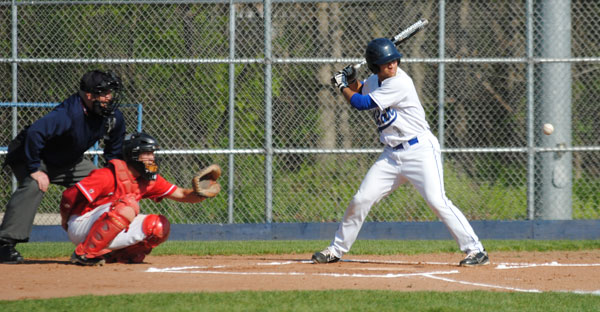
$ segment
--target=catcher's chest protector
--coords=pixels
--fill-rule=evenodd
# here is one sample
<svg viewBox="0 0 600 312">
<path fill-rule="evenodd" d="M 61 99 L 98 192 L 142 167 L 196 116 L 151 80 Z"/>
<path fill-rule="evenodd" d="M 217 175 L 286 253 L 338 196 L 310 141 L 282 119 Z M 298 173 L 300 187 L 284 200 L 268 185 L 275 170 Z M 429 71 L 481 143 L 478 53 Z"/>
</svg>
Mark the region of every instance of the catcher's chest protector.
<svg viewBox="0 0 600 312">
<path fill-rule="evenodd" d="M 154 186 L 154 181 L 138 180 L 133 176 L 127 167 L 126 162 L 116 159 L 108 161 L 112 166 L 114 172 L 116 185 L 115 193 L 112 198 L 120 198 L 127 194 L 135 194 L 137 200 L 141 200 L 141 195 Z"/>
</svg>

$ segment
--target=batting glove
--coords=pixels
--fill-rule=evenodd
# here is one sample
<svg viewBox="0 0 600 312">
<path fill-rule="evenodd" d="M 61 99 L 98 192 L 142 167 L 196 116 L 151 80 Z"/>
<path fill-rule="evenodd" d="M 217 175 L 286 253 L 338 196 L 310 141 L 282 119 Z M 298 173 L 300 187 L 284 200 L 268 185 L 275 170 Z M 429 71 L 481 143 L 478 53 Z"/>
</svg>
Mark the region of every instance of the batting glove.
<svg viewBox="0 0 600 312">
<path fill-rule="evenodd" d="M 343 88 L 347 88 L 348 86 L 348 81 L 346 75 L 343 71 L 338 71 L 331 79 L 331 83 L 342 92 Z"/>
<path fill-rule="evenodd" d="M 354 65 L 348 65 L 341 71 L 346 75 L 348 84 L 352 84 L 356 81 L 357 75 L 357 71 Z"/>
</svg>

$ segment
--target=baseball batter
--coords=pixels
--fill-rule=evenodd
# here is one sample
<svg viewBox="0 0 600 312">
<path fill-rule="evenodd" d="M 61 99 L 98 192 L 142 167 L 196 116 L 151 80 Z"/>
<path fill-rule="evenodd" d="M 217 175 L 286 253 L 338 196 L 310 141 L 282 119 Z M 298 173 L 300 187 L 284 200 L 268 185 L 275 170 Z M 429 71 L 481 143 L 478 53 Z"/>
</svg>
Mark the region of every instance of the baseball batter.
<svg viewBox="0 0 600 312">
<path fill-rule="evenodd" d="M 314 254 L 311 260 L 315 263 L 330 263 L 339 261 L 342 256 L 349 251 L 356 239 L 364 221 L 372 206 L 406 182 L 413 184 L 434 212 L 445 224 L 463 252 L 468 255 L 458 264 L 462 266 L 484 265 L 489 263 L 488 255 L 463 213 L 446 197 L 444 186 L 440 147 L 438 140 L 431 132 L 422 106 L 411 78 L 398 66 L 401 56 L 390 39 L 378 38 L 368 44 L 365 55 L 369 69 L 374 73 L 363 82 L 356 81 L 357 70 L 351 65 L 334 75 L 331 82 L 340 90 L 347 101 L 357 110 L 372 110 L 381 140 L 385 147 L 383 152 L 367 173 L 358 190 L 350 202 L 333 240 L 328 248 Z"/>
<path fill-rule="evenodd" d="M 159 149 L 156 140 L 146 133 L 134 133 L 126 137 L 123 144 L 123 156 L 125 160 L 112 159 L 107 167 L 92 171 L 87 177 L 63 192 L 60 208 L 63 228 L 68 232 L 69 239 L 77 246 L 71 257 L 71 263 L 89 266 L 102 265 L 106 262 L 140 263 L 152 249 L 168 239 L 170 228 L 170 224 L 167 218 L 161 215 L 149 214 L 141 214 L 138 201 L 143 198 L 148 198 L 158 202 L 165 198 L 180 202 L 197 203 L 207 198 L 216 196 L 220 190 L 220 185 L 216 181 L 221 172 L 219 165 L 212 165 L 201 171 L 192 181 L 193 189 L 182 188 L 170 183 L 158 174 L 158 162 L 153 153 Z"/>
</svg>

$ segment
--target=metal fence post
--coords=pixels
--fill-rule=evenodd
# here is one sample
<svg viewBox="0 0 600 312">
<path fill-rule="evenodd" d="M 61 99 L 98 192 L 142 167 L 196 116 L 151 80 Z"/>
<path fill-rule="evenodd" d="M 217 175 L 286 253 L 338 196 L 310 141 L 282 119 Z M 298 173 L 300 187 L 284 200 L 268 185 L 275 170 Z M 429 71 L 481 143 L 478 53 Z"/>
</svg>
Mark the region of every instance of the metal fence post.
<svg viewBox="0 0 600 312">
<path fill-rule="evenodd" d="M 538 104 L 537 125 L 540 130 L 543 123 L 553 123 L 557 130 L 549 136 L 540 134 L 539 145 L 543 147 L 570 147 L 572 138 L 571 114 L 572 108 L 572 75 L 570 62 L 550 62 L 539 64 L 540 77 L 538 81 L 540 93 Z M 572 151 L 559 152 L 545 152 L 537 155 L 538 175 L 538 182 L 537 189 L 539 196 L 536 205 L 535 217 L 540 219 L 561 220 L 572 219 Z M 563 0 L 549 0 L 540 4 L 540 14 L 543 18 L 540 37 L 539 53 L 541 57 L 564 58 L 569 58 L 571 54 L 571 1 Z"/>
<path fill-rule="evenodd" d="M 17 19 L 17 9 L 16 0 L 13 0 L 11 8 L 12 18 L 12 39 L 11 37 L 12 43 L 12 58 L 13 58 L 11 66 L 12 68 L 12 99 L 13 103 L 18 103 L 18 69 L 17 60 L 18 56 L 17 43 L 18 34 Z M 17 126 L 18 118 L 18 109 L 16 106 L 12 108 L 12 138 L 15 138 L 18 132 Z M 14 192 L 17 187 L 17 182 L 16 178 L 13 173 L 12 178 L 12 191 Z"/>
<path fill-rule="evenodd" d="M 234 120 L 235 114 L 235 65 L 232 60 L 235 58 L 235 6 L 232 0 L 230 0 L 229 7 L 230 12 L 229 17 L 229 55 L 230 59 L 229 68 L 229 144 L 228 146 L 231 152 L 228 156 L 228 197 L 227 202 L 228 206 L 227 215 L 229 224 L 233 223 L 234 205 L 234 197 L 235 167 L 233 150 L 235 146 L 234 142 L 235 138 L 235 124 Z"/>
<path fill-rule="evenodd" d="M 444 150 L 445 140 L 444 142 L 445 127 L 444 123 L 445 89 L 445 64 L 443 61 L 445 57 L 445 0 L 439 0 L 439 57 L 441 61 L 438 66 L 438 110 L 439 108 L 438 117 L 438 139 L 440 144 L 440 148 Z M 441 154 L 442 160 L 443 162 L 443 154 Z"/>
<path fill-rule="evenodd" d="M 265 67 L 264 80 L 265 122 L 265 223 L 272 223 L 272 201 L 273 157 L 272 134 L 272 61 L 271 38 L 271 0 L 264 0 L 264 39 Z"/>
<path fill-rule="evenodd" d="M 534 219 L 535 199 L 535 155 L 534 146 L 535 148 L 534 135 L 534 63 L 533 59 L 534 55 L 534 37 L 533 12 L 533 0 L 527 0 L 526 17 L 526 28 L 527 70 L 527 140 L 527 218 L 530 220 Z"/>
</svg>

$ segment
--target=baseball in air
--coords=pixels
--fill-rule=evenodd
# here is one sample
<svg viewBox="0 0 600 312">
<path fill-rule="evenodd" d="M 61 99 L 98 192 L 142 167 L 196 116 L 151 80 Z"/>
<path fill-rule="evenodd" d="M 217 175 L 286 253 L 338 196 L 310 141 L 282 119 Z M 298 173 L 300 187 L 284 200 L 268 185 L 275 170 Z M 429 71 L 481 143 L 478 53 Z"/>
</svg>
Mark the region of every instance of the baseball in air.
<svg viewBox="0 0 600 312">
<path fill-rule="evenodd" d="M 553 133 L 554 129 L 553 125 L 549 123 L 545 123 L 543 126 L 543 133 L 547 135 L 549 135 Z"/>
</svg>

